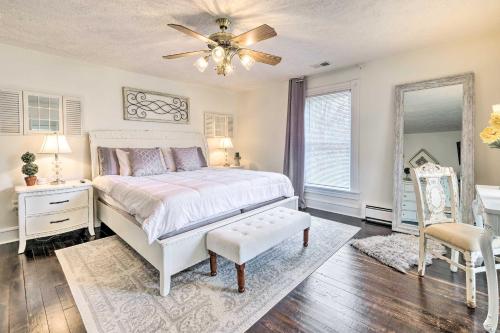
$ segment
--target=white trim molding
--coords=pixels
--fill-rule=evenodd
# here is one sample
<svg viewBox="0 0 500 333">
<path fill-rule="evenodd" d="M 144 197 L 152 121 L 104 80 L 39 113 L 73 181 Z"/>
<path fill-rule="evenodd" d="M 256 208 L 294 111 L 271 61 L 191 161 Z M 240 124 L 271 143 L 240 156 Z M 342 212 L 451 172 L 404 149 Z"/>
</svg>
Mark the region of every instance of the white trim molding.
<svg viewBox="0 0 500 333">
<path fill-rule="evenodd" d="M 9 227 L 0 229 L 0 244 L 4 244 L 14 242 L 19 240 L 19 235 L 18 231 L 19 227 L 17 226 L 11 226 L 13 227 Z"/>
</svg>

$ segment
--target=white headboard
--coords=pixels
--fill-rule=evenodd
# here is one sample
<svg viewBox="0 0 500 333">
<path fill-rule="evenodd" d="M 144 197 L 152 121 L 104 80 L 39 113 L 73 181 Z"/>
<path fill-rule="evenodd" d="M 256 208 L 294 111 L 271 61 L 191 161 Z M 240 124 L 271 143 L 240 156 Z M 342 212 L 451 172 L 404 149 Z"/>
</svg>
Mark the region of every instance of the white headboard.
<svg viewBox="0 0 500 333">
<path fill-rule="evenodd" d="M 152 130 L 96 130 L 89 133 L 92 178 L 99 176 L 99 164 L 97 151 L 97 147 L 130 148 L 176 147 L 188 147 L 197 146 L 201 147 L 207 160 L 209 159 L 207 142 L 204 136 L 200 132 Z"/>
</svg>

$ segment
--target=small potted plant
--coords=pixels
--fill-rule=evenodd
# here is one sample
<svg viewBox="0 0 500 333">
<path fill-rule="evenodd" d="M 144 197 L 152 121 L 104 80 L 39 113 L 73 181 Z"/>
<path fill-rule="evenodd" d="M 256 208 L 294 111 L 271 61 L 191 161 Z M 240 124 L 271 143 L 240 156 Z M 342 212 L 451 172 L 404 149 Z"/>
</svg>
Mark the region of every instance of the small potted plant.
<svg viewBox="0 0 500 333">
<path fill-rule="evenodd" d="M 37 179 L 36 175 L 38 171 L 38 167 L 37 165 L 32 162 L 34 162 L 36 158 L 35 154 L 29 152 L 25 152 L 21 157 L 21 160 L 25 163 L 22 167 L 22 173 L 28 177 L 25 177 L 25 181 L 27 186 L 32 186 L 36 184 Z"/>
</svg>

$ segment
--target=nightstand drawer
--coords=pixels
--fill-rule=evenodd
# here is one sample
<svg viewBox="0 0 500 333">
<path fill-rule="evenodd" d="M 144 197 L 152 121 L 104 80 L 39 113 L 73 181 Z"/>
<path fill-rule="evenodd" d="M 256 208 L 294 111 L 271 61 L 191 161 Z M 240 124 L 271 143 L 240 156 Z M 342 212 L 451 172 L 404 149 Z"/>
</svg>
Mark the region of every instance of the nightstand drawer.
<svg viewBox="0 0 500 333">
<path fill-rule="evenodd" d="M 88 206 L 88 190 L 78 191 L 61 193 L 41 196 L 31 196 L 26 198 L 26 215 L 30 215 L 52 213 L 65 210 Z"/>
<path fill-rule="evenodd" d="M 88 207 L 80 209 L 54 214 L 39 216 L 28 217 L 26 220 L 26 234 L 29 235 L 53 231 L 83 224 L 88 223 L 89 219 L 88 213 Z"/>
</svg>

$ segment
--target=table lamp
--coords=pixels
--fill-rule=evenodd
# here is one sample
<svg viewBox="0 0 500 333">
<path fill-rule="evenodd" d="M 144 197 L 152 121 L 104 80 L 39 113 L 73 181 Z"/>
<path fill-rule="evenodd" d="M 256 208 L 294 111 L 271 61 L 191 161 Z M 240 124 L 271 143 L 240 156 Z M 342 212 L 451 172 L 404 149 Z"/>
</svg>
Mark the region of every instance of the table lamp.
<svg viewBox="0 0 500 333">
<path fill-rule="evenodd" d="M 230 164 L 228 162 L 228 156 L 227 149 L 229 149 L 233 148 L 233 145 L 231 139 L 232 138 L 226 137 L 222 139 L 220 143 L 220 148 L 226 149 L 225 150 L 225 162 L 224 166 L 228 168 Z"/>
<path fill-rule="evenodd" d="M 54 166 L 55 176 L 55 180 L 50 184 L 64 184 L 65 182 L 61 176 L 61 168 L 58 154 L 68 153 L 72 152 L 70 147 L 65 137 L 66 136 L 55 134 L 45 135 L 42 146 L 39 153 L 46 154 L 55 154 Z"/>
</svg>

